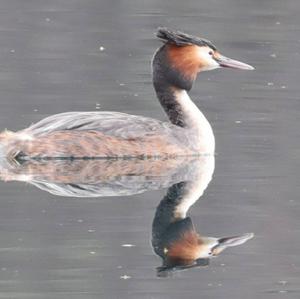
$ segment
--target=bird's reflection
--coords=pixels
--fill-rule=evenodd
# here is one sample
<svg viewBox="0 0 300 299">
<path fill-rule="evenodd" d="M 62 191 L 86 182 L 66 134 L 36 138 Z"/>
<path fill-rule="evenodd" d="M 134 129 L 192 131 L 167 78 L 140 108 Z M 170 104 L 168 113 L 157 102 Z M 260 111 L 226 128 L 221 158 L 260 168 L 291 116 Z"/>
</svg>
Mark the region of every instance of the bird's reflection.
<svg viewBox="0 0 300 299">
<path fill-rule="evenodd" d="M 41 189 L 57 196 L 78 197 L 92 197 L 121 196 L 137 194 L 152 190 L 157 190 L 169 187 L 175 183 L 192 179 L 199 170 L 199 158 L 193 157 L 181 157 L 174 159 L 92 159 L 86 160 L 82 159 L 72 160 L 68 159 L 38 160 L 30 160 L 19 163 L 16 161 L 2 161 L 0 171 L 0 178 L 4 181 L 21 181 L 29 183 Z"/>
<path fill-rule="evenodd" d="M 187 269 L 196 267 L 209 265 L 209 259 L 216 256 L 228 247 L 242 244 L 254 236 L 251 233 L 235 236 L 219 238 L 202 236 L 197 233 L 190 217 L 186 215 L 191 206 L 201 197 L 212 178 L 214 170 L 214 156 L 208 156 L 199 159 L 193 162 L 197 166 L 190 177 L 187 180 L 176 183 L 169 187 L 166 194 L 157 207 L 152 228 L 152 245 L 155 253 L 162 258 L 162 266 L 157 268 L 158 276 L 168 276 L 174 271 Z"/>
<path fill-rule="evenodd" d="M 119 196 L 138 194 L 147 191 L 168 188 L 166 194 L 160 202 L 156 210 L 152 227 L 152 244 L 154 252 L 162 258 L 162 265 L 157 270 L 157 276 L 167 276 L 175 271 L 208 265 L 210 258 L 216 256 L 226 248 L 242 244 L 253 237 L 252 233 L 229 237 L 216 238 L 212 237 L 205 237 L 196 232 L 191 219 L 187 214 L 191 206 L 201 197 L 211 180 L 214 170 L 214 155 L 197 157 L 185 157 L 170 159 L 149 159 L 73 160 L 35 160 L 25 161 L 21 164 L 8 162 L 2 163 L 1 178 L 6 181 L 14 180 L 27 182 L 47 192 L 60 196 L 84 197 Z"/>
</svg>

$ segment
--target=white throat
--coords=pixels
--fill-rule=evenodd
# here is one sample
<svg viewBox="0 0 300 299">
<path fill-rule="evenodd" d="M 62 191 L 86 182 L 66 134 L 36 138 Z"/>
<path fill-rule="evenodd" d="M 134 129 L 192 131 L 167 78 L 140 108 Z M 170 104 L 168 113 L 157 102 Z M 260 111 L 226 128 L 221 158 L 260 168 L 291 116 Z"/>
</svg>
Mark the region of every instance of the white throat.
<svg viewBox="0 0 300 299">
<path fill-rule="evenodd" d="M 175 93 L 175 99 L 180 106 L 182 111 L 183 116 L 186 120 L 187 128 L 191 133 L 194 139 L 195 145 L 201 153 L 213 154 L 215 149 L 215 139 L 212 128 L 210 124 L 204 115 L 199 109 L 193 102 L 185 90 L 176 90 Z"/>
</svg>

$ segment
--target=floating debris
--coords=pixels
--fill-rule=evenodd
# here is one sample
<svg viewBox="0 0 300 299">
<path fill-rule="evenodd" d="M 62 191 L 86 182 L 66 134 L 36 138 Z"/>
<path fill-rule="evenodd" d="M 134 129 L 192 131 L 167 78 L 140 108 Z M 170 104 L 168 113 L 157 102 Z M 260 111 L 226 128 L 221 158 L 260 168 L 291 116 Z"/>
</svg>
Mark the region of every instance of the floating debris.
<svg viewBox="0 0 300 299">
<path fill-rule="evenodd" d="M 274 83 L 272 82 L 268 82 L 267 85 L 270 86 L 274 86 Z"/>
<path fill-rule="evenodd" d="M 99 49 L 101 52 L 105 50 L 106 49 L 102 46 L 100 46 Z"/>
<path fill-rule="evenodd" d="M 134 247 L 137 245 L 131 244 L 123 244 L 120 246 L 125 247 Z"/>
<path fill-rule="evenodd" d="M 269 57 L 275 58 L 278 56 L 274 53 L 273 53 L 269 55 L 271 56 Z"/>
<path fill-rule="evenodd" d="M 238 124 L 242 123 L 242 121 L 238 120 L 236 120 L 235 123 Z"/>
<path fill-rule="evenodd" d="M 10 52 L 11 53 L 15 53 L 15 49 L 11 49 Z"/>
<path fill-rule="evenodd" d="M 124 275 L 120 276 L 120 279 L 122 279 L 126 280 L 131 278 L 131 276 L 127 275 Z"/>
<path fill-rule="evenodd" d="M 91 251 L 89 252 L 91 255 L 95 255 L 97 253 L 95 251 Z"/>
<path fill-rule="evenodd" d="M 95 232 L 95 229 L 89 229 L 88 232 L 91 233 Z"/>
</svg>

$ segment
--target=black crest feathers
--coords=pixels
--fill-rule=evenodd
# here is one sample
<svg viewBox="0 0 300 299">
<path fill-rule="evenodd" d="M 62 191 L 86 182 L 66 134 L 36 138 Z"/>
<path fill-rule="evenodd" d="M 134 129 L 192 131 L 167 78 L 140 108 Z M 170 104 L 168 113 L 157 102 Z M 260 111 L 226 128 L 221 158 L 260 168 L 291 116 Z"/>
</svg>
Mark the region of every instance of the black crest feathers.
<svg viewBox="0 0 300 299">
<path fill-rule="evenodd" d="M 178 31 L 173 31 L 169 30 L 166 28 L 159 28 L 157 33 L 156 36 L 163 41 L 167 43 L 176 45 L 177 46 L 197 45 L 200 46 L 207 46 L 214 50 L 217 50 L 215 46 L 208 40 L 201 38 L 189 35 L 185 33 Z"/>
</svg>

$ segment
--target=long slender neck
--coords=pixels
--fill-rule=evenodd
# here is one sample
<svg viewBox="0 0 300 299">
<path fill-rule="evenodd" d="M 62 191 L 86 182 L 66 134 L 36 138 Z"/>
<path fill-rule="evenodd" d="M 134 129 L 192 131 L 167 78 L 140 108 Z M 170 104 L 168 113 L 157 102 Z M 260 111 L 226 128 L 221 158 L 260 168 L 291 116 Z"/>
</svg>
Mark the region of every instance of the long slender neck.
<svg viewBox="0 0 300 299">
<path fill-rule="evenodd" d="M 193 102 L 185 90 L 170 86 L 159 85 L 161 86 L 154 85 L 156 92 L 158 98 L 161 104 L 169 119 L 173 124 L 184 128 L 202 129 L 204 125 L 206 129 L 211 128 L 207 120 L 204 115 L 199 109 Z"/>
<path fill-rule="evenodd" d="M 175 125 L 186 129 L 190 129 L 190 131 L 195 133 L 196 141 L 202 144 L 205 148 L 205 152 L 214 152 L 215 145 L 215 141 L 213 131 L 208 121 L 204 115 L 193 102 L 185 90 L 170 86 L 159 84 L 155 84 L 154 80 L 154 85 L 156 92 L 158 98 L 171 123 Z"/>
</svg>

